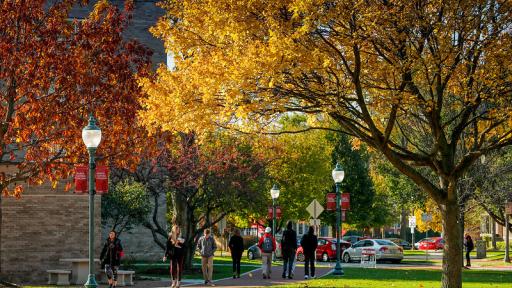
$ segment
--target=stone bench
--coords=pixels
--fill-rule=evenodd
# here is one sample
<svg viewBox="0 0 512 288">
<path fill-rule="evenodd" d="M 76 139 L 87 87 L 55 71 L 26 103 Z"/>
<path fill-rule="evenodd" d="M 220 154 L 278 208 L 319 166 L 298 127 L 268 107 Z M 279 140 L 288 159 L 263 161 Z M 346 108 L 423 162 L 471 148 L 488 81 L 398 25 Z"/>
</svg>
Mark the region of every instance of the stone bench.
<svg viewBox="0 0 512 288">
<path fill-rule="evenodd" d="M 69 278 L 71 274 L 71 270 L 46 270 L 49 276 L 48 284 L 51 285 L 65 286 L 69 286 L 70 285 Z"/>
<path fill-rule="evenodd" d="M 117 286 L 121 287 L 122 286 L 133 286 L 133 277 L 135 273 L 135 271 L 123 270 L 118 270 L 117 275 Z M 104 270 L 103 269 L 100 273 L 100 282 L 106 284 L 104 283 L 108 283 L 108 279 L 106 275 Z"/>
</svg>

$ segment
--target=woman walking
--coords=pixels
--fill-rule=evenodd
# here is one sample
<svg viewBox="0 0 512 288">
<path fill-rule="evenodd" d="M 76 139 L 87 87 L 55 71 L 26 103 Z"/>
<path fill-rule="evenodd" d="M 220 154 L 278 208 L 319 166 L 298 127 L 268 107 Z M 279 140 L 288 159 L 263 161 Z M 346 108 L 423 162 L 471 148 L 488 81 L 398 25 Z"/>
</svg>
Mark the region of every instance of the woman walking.
<svg viewBox="0 0 512 288">
<path fill-rule="evenodd" d="M 234 231 L 234 235 L 230 238 L 229 243 L 229 248 L 230 248 L 233 265 L 233 279 L 238 278 L 240 278 L 240 265 L 241 259 L 244 249 L 243 239 L 240 235 L 240 231 L 239 229 L 235 229 Z"/>
<path fill-rule="evenodd" d="M 108 283 L 110 288 L 117 286 L 117 274 L 120 264 L 121 257 L 123 256 L 123 249 L 120 241 L 117 237 L 117 233 L 115 231 L 111 231 L 103 247 L 102 251 L 100 255 L 100 259 L 103 267 L 104 264 L 105 273 L 108 279 Z"/>
<path fill-rule="evenodd" d="M 307 234 L 303 236 L 301 240 L 301 244 L 305 258 L 305 274 L 304 278 L 307 279 L 310 277 L 315 279 L 315 254 L 316 256 L 315 250 L 317 249 L 318 243 L 317 237 L 314 233 L 314 227 L 310 226 Z"/>
<path fill-rule="evenodd" d="M 171 287 L 176 288 L 180 287 L 183 273 L 183 265 L 185 249 L 184 240 L 181 236 L 181 231 L 178 225 L 174 225 L 170 233 L 167 241 L 165 254 L 163 258 L 164 262 L 170 259 L 170 265 Z"/>
</svg>

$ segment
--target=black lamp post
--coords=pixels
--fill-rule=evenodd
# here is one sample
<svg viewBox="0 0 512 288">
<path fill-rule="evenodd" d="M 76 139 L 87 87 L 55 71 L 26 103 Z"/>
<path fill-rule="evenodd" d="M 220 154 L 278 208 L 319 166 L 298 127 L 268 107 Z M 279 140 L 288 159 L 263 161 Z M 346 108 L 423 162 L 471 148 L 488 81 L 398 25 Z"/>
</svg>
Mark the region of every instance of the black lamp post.
<svg viewBox="0 0 512 288">
<path fill-rule="evenodd" d="M 94 205 L 95 183 L 95 170 L 96 166 L 95 161 L 95 153 L 97 148 L 101 141 L 101 129 L 96 125 L 97 121 L 91 113 L 88 125 L 82 129 L 82 139 L 88 150 L 89 156 L 89 231 L 89 274 L 88 279 L 84 286 L 88 288 L 94 288 L 98 287 L 95 277 L 94 270 Z"/>
<path fill-rule="evenodd" d="M 336 186 L 336 245 L 336 265 L 333 272 L 333 275 L 343 276 L 344 274 L 341 263 L 341 241 L 340 237 L 341 231 L 341 210 L 340 201 L 341 197 L 340 193 L 340 185 L 344 178 L 345 173 L 341 165 L 338 162 L 332 172 L 332 176 Z"/>
<path fill-rule="evenodd" d="M 274 184 L 270 191 L 272 200 L 272 209 L 273 215 L 272 213 L 273 218 L 272 225 L 272 233 L 275 240 L 276 230 L 276 199 L 279 197 L 280 191 L 277 185 L 278 184 Z M 273 253 L 273 261 L 275 261 L 275 253 Z"/>
</svg>

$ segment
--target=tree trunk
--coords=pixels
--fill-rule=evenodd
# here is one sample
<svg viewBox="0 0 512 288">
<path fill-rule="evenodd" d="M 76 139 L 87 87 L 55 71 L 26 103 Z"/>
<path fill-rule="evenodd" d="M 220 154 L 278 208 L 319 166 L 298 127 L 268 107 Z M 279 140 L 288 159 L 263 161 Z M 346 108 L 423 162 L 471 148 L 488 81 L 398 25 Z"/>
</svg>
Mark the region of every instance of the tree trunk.
<svg viewBox="0 0 512 288">
<path fill-rule="evenodd" d="M 407 220 L 407 210 L 404 208 L 402 208 L 401 214 L 400 233 L 400 238 L 407 241 L 407 228 L 406 228 L 408 223 Z M 415 244 L 413 243 L 412 243 L 413 245 Z"/>
<path fill-rule="evenodd" d="M 462 266 L 460 267 L 464 267 L 464 244 L 463 246 L 464 240 L 465 222 L 465 204 L 463 204 L 461 205 L 460 216 L 460 224 L 461 238 L 460 240 L 462 244 Z"/>
<path fill-rule="evenodd" d="M 181 192 L 177 191 L 171 193 L 173 208 L 173 215 L 174 221 L 173 225 L 176 224 L 181 228 L 181 236 L 185 239 L 186 248 L 184 262 L 184 269 L 188 271 L 192 270 L 193 266 L 193 260 L 196 247 L 195 237 L 196 235 L 196 231 L 194 223 L 196 223 L 194 216 L 194 211 L 189 205 L 186 198 Z"/>
<path fill-rule="evenodd" d="M 492 246 L 494 251 L 498 250 L 497 249 L 496 238 L 496 224 L 495 220 L 491 218 L 491 232 Z"/>
<path fill-rule="evenodd" d="M 462 234 L 460 222 L 460 208 L 458 203 L 456 197 L 451 197 L 449 196 L 442 210 L 443 216 L 443 224 L 445 245 L 444 248 L 443 261 L 442 288 L 462 288 L 462 244 L 461 240 L 463 236 Z"/>
</svg>

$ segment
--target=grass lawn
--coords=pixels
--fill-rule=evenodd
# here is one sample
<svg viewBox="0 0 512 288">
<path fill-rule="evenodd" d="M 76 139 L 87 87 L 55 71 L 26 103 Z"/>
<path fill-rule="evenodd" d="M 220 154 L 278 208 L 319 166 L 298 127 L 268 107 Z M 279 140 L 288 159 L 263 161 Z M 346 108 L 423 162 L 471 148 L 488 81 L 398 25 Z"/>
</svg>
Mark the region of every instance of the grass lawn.
<svg viewBox="0 0 512 288">
<path fill-rule="evenodd" d="M 158 263 L 139 262 L 135 263 L 131 263 L 128 267 L 122 269 L 127 269 L 134 270 L 136 277 L 155 277 L 163 279 L 169 277 L 169 263 L 164 263 L 162 262 Z M 232 264 L 231 257 L 227 256 L 219 257 L 221 256 L 214 256 L 214 264 L 213 279 L 220 279 L 227 278 L 232 276 Z M 200 270 L 201 266 L 201 257 L 196 256 L 193 261 L 195 270 L 191 273 L 184 272 L 183 279 L 202 279 L 202 274 Z M 261 267 L 261 260 L 249 260 L 242 258 L 241 265 L 241 274 Z"/>
<path fill-rule="evenodd" d="M 308 281 L 293 285 L 277 286 L 282 288 L 317 287 L 366 288 L 386 287 L 401 288 L 436 288 L 440 287 L 441 271 L 431 270 L 412 270 L 402 269 L 398 270 L 345 268 L 345 276 L 340 278 L 330 275 L 320 279 Z M 485 288 L 489 287 L 498 288 L 508 288 L 512 287 L 512 272 L 465 270 L 463 273 L 463 288 Z"/>
</svg>

